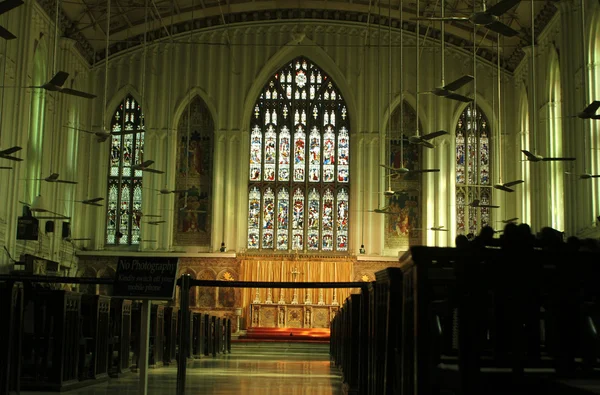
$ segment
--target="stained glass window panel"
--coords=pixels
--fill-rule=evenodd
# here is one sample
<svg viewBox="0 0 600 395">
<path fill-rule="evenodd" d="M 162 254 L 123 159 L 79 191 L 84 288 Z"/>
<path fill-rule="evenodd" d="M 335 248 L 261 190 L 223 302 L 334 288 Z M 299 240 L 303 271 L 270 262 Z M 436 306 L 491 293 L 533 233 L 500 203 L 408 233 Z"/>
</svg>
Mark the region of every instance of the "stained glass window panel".
<svg viewBox="0 0 600 395">
<path fill-rule="evenodd" d="M 328 188 L 323 195 L 323 203 L 322 226 L 322 251 L 333 251 L 334 245 L 333 241 L 334 225 L 333 223 L 334 219 L 334 197 L 333 192 Z"/>
<path fill-rule="evenodd" d="M 288 248 L 289 217 L 289 194 L 285 188 L 281 188 L 278 194 L 277 199 L 277 250 L 287 250 Z"/>
<path fill-rule="evenodd" d="M 258 221 L 258 228 L 248 226 L 248 249 L 259 249 L 323 251 L 348 251 L 348 214 L 349 156 L 350 121 L 345 103 L 339 90 L 324 71 L 303 56 L 285 64 L 266 84 L 255 102 L 250 127 L 250 159 L 249 192 L 258 191 L 259 199 L 255 201 L 257 215 L 249 212 L 249 222 Z M 273 211 L 273 229 L 265 229 L 266 217 Z M 338 205 L 338 190 L 343 185 L 345 199 Z M 274 192 L 273 202 L 265 196 L 268 187 Z M 340 218 L 345 225 L 338 227 L 338 211 L 345 215 Z"/>
<path fill-rule="evenodd" d="M 348 197 L 348 193 L 346 189 L 342 189 L 338 192 L 337 201 L 337 249 L 339 251 L 346 251 L 348 247 L 347 243 L 348 241 L 348 229 L 349 209 L 348 204 L 349 202 Z"/>
<path fill-rule="evenodd" d="M 456 184 L 465 184 L 465 132 L 462 126 L 462 119 L 459 119 L 459 123 L 456 132 Z"/>
<path fill-rule="evenodd" d="M 274 224 L 274 218 L 275 198 L 273 190 L 271 188 L 267 188 L 263 195 L 263 221 L 262 248 L 268 249 L 273 248 Z"/>
<path fill-rule="evenodd" d="M 305 134 L 302 126 L 298 126 L 294 135 L 294 181 L 300 182 L 304 182 L 305 168 Z"/>
<path fill-rule="evenodd" d="M 458 234 L 464 234 L 466 229 L 465 218 L 465 206 L 467 203 L 465 199 L 465 195 L 463 191 L 459 190 L 456 195 L 457 229 Z"/>
<path fill-rule="evenodd" d="M 319 194 L 316 189 L 313 188 L 309 194 L 308 201 L 307 224 L 308 232 L 308 236 L 307 245 L 309 250 L 319 250 L 319 239 L 320 217 L 320 212 L 319 208 L 320 204 L 320 198 Z"/>
<path fill-rule="evenodd" d="M 320 181 L 321 150 L 321 134 L 315 126 L 309 136 L 310 141 L 310 145 L 309 174 L 309 182 L 316 182 Z"/>
<path fill-rule="evenodd" d="M 109 155 L 109 166 L 107 212 L 106 241 L 107 245 L 138 244 L 140 239 L 140 213 L 142 201 L 142 171 L 132 172 L 131 166 L 143 162 L 144 138 L 144 128 L 142 107 L 132 96 L 126 96 L 113 114 L 110 128 L 112 132 L 111 141 L 111 147 Z"/>
<path fill-rule="evenodd" d="M 293 200 L 293 211 L 292 234 L 292 249 L 297 250 L 303 249 L 304 231 L 304 205 L 305 199 L 304 192 L 299 188 L 294 191 Z"/>
<path fill-rule="evenodd" d="M 259 233 L 260 211 L 261 204 L 260 202 L 261 198 L 259 189 L 255 187 L 250 189 L 249 198 L 249 205 L 248 228 L 248 249 L 259 249 Z"/>
<path fill-rule="evenodd" d="M 279 160 L 278 181 L 289 181 L 290 152 L 290 133 L 288 128 L 284 126 L 281 131 L 279 135 L 279 149 L 278 154 Z"/>
</svg>

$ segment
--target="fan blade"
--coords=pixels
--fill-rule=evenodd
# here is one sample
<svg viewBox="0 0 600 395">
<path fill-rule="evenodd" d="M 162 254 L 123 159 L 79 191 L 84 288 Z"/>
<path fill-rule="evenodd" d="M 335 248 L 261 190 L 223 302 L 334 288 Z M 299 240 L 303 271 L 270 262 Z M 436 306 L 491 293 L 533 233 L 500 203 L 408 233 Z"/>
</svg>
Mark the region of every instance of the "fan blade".
<svg viewBox="0 0 600 395">
<path fill-rule="evenodd" d="M 54 182 L 68 184 L 74 185 L 78 184 L 78 182 L 65 180 L 54 180 Z"/>
<path fill-rule="evenodd" d="M 163 171 L 152 169 L 144 168 L 146 169 L 139 169 L 144 172 L 148 172 L 158 174 L 164 174 L 164 171 Z"/>
<path fill-rule="evenodd" d="M 577 159 L 575 158 L 566 157 L 564 158 L 544 158 L 541 160 L 546 161 L 573 161 Z"/>
<path fill-rule="evenodd" d="M 0 166 L 0 169 L 5 170 L 11 170 L 12 168 L 13 167 Z"/>
<path fill-rule="evenodd" d="M 94 134 L 94 132 L 83 129 L 73 127 L 69 126 L 64 126 L 68 129 L 69 129 L 73 130 L 90 134 Z"/>
<path fill-rule="evenodd" d="M 461 77 L 460 77 L 454 81 L 444 86 L 443 89 L 451 91 L 455 91 L 457 90 L 466 84 L 472 81 L 473 81 L 474 77 L 470 75 L 465 75 Z"/>
<path fill-rule="evenodd" d="M 385 168 L 385 169 L 395 172 L 397 172 L 401 169 L 399 169 L 389 166 L 381 164 L 380 165 L 380 166 Z"/>
<path fill-rule="evenodd" d="M 466 103 L 474 101 L 473 100 L 473 99 L 459 94 L 455 93 L 452 92 L 442 97 L 449 99 L 464 102 Z"/>
<path fill-rule="evenodd" d="M 523 152 L 526 156 L 528 160 L 533 161 L 539 161 L 540 159 L 530 152 L 526 150 L 522 150 L 522 154 Z"/>
<path fill-rule="evenodd" d="M 5 13 L 15 8 L 24 4 L 25 3 L 21 0 L 7 0 L 0 3 L 0 15 Z"/>
<path fill-rule="evenodd" d="M 420 138 L 424 140 L 428 140 L 444 135 L 449 134 L 449 133 L 443 130 L 441 130 L 436 132 L 435 132 L 425 135 L 424 135 Z"/>
<path fill-rule="evenodd" d="M 150 166 L 155 163 L 154 162 L 153 160 L 147 160 L 142 163 L 137 166 L 143 167 L 147 167 Z"/>
<path fill-rule="evenodd" d="M 503 0 L 487 9 L 486 13 L 496 16 L 500 16 L 518 4 L 522 0 Z"/>
<path fill-rule="evenodd" d="M 0 151 L 0 157 L 5 155 L 9 155 L 15 152 L 22 150 L 22 148 L 17 146 L 13 147 Z"/>
<path fill-rule="evenodd" d="M 517 181 L 513 181 L 506 183 L 504 183 L 503 186 L 508 187 L 515 185 L 517 185 L 525 182 L 522 180 L 515 180 Z"/>
<path fill-rule="evenodd" d="M 490 24 L 484 26 L 491 30 L 502 35 L 507 37 L 511 37 L 519 35 L 519 32 L 504 24 L 498 21 L 497 21 Z"/>
<path fill-rule="evenodd" d="M 191 191 L 188 189 L 184 190 L 174 190 L 170 192 L 172 193 L 185 193 Z"/>
<path fill-rule="evenodd" d="M 0 37 L 4 38 L 6 40 L 12 40 L 17 38 L 16 36 L 6 29 L 4 27 L 0 26 Z"/>
<path fill-rule="evenodd" d="M 69 76 L 69 74 L 68 73 L 63 71 L 58 71 L 49 82 L 49 84 L 59 87 L 63 87 L 62 86 L 66 81 Z"/>
<path fill-rule="evenodd" d="M 96 95 L 76 90 L 67 88 L 65 88 L 60 90 L 60 93 L 62 93 L 79 97 L 91 99 L 97 97 Z"/>
<path fill-rule="evenodd" d="M 105 200 L 103 199 L 105 198 L 97 197 L 99 198 L 87 199 L 89 200 L 84 200 L 83 203 L 95 203 L 101 201 Z"/>
<path fill-rule="evenodd" d="M 423 173 L 436 172 L 440 172 L 440 169 L 420 169 L 418 170 L 410 170 L 410 173 Z"/>
<path fill-rule="evenodd" d="M 600 106 L 600 101 L 593 101 L 591 104 L 586 107 L 583 111 L 583 113 L 591 115 L 594 115 Z"/>
<path fill-rule="evenodd" d="M 434 148 L 434 145 L 431 143 L 427 141 L 423 140 L 422 140 L 420 144 L 421 145 L 427 148 L 432 149 Z"/>
<path fill-rule="evenodd" d="M 9 156 L 4 156 L 0 155 L 0 159 L 11 160 L 11 161 L 15 161 L 19 162 L 24 160 L 23 159 L 15 157 Z"/>
<path fill-rule="evenodd" d="M 480 205 L 477 207 L 484 208 L 500 208 L 500 206 L 494 205 Z"/>
<path fill-rule="evenodd" d="M 493 188 L 500 190 L 508 192 L 514 192 L 514 190 L 509 188 L 504 185 L 497 185 Z"/>
</svg>

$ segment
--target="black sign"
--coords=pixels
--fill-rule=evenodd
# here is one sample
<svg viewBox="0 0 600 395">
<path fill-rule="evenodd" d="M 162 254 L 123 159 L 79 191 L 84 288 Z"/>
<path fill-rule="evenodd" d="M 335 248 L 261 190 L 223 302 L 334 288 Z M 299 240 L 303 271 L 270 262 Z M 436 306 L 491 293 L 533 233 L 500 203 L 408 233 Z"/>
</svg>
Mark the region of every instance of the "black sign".
<svg viewBox="0 0 600 395">
<path fill-rule="evenodd" d="M 133 299 L 166 300 L 173 300 L 174 296 L 176 278 L 178 267 L 178 258 L 132 257 L 121 257 L 118 262 L 114 286 L 113 296 L 122 298 Z"/>
<path fill-rule="evenodd" d="M 17 240 L 38 240 L 39 230 L 39 222 L 36 218 L 29 216 L 25 217 L 18 217 L 17 232 Z"/>
</svg>

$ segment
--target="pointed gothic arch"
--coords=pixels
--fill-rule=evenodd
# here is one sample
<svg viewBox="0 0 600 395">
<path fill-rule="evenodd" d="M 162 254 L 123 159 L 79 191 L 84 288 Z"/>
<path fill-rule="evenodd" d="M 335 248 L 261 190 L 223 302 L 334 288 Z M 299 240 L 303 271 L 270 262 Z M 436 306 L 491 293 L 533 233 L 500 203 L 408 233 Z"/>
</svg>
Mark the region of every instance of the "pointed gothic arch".
<svg viewBox="0 0 600 395">
<path fill-rule="evenodd" d="M 562 124 L 563 120 L 562 111 L 562 90 L 560 60 L 557 51 L 553 48 L 550 54 L 550 58 L 548 64 L 548 98 L 549 98 L 546 115 L 548 120 L 546 129 L 543 133 L 545 138 L 541 139 L 537 136 L 539 140 L 545 141 L 544 151 L 546 156 L 553 157 L 561 157 L 563 154 L 563 131 Z M 548 165 L 547 176 L 549 181 L 550 193 L 550 206 L 549 217 L 550 225 L 555 229 L 563 231 L 565 226 L 564 217 L 565 213 L 563 181 L 564 165 L 562 162 L 552 162 Z"/>
<path fill-rule="evenodd" d="M 348 251 L 350 171 L 350 118 L 347 105 L 334 81 L 326 72 L 304 55 L 287 62 L 272 74 L 255 100 L 249 125 L 250 131 L 250 163 L 247 249 L 252 250 L 277 250 Z"/>
<path fill-rule="evenodd" d="M 458 118 L 455 129 L 455 172 L 456 234 L 477 234 L 482 227 L 491 224 L 491 213 L 489 208 L 478 208 L 467 205 L 477 199 L 483 204 L 492 204 L 492 168 L 493 148 L 491 144 L 491 126 L 486 115 L 478 105 L 475 109 L 471 104 L 466 106 Z"/>
<path fill-rule="evenodd" d="M 215 127 L 213 113 L 201 96 L 195 95 L 180 113 L 177 125 L 177 157 L 175 173 L 175 190 L 182 191 L 188 190 L 188 193 L 178 193 L 175 200 L 175 210 L 176 216 L 174 234 L 174 245 L 185 245 L 209 246 L 211 242 L 212 216 L 212 205 L 213 159 Z"/>
</svg>

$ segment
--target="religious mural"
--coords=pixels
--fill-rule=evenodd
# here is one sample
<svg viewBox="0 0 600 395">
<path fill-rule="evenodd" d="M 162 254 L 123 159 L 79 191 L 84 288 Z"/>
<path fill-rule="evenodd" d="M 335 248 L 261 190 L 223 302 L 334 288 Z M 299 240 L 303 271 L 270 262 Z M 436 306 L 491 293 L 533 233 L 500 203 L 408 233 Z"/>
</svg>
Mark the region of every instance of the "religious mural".
<svg viewBox="0 0 600 395">
<path fill-rule="evenodd" d="M 195 97 L 184 111 L 178 124 L 178 137 L 176 190 L 183 191 L 187 189 L 188 193 L 178 193 L 175 202 L 175 245 L 190 245 L 209 246 L 211 241 L 211 202 L 214 122 L 206 105 L 200 97 Z"/>
<path fill-rule="evenodd" d="M 248 250 L 348 251 L 349 187 L 349 148 L 350 124 L 346 104 L 340 92 L 328 75 L 308 59 L 301 57 L 289 62 L 273 75 L 257 99 L 249 127 L 250 131 L 248 215 Z"/>
<path fill-rule="evenodd" d="M 386 199 L 386 205 L 392 214 L 385 214 L 385 248 L 405 248 L 410 245 L 417 245 L 422 244 L 421 203 L 421 176 L 417 174 L 407 174 L 405 175 L 393 175 L 386 179 L 385 189 L 391 188 L 393 190 L 402 192 Z M 393 111 L 388 145 L 389 153 L 389 165 L 395 168 L 405 167 L 412 170 L 420 168 L 420 152 L 422 148 L 417 145 L 409 144 L 408 137 L 414 134 L 416 130 L 416 113 L 408 103 L 403 102 L 403 126 L 400 128 L 400 107 Z M 418 129 L 423 133 L 421 124 Z"/>
</svg>

